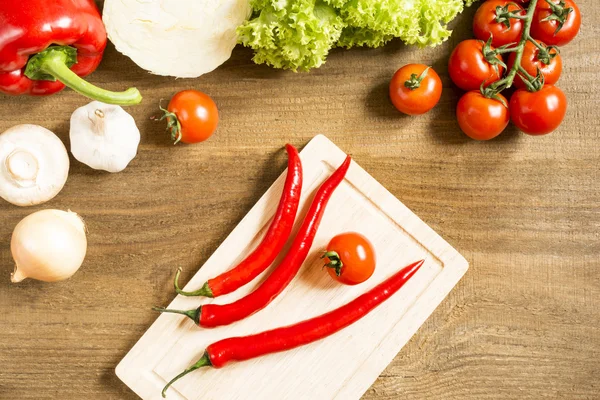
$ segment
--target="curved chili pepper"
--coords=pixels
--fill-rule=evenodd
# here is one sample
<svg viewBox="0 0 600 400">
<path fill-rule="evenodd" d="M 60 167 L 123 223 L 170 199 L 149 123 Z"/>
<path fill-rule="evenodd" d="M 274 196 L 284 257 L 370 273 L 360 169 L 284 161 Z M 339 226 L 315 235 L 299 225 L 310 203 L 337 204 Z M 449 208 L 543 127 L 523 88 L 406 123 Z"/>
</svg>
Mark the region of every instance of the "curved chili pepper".
<svg viewBox="0 0 600 400">
<path fill-rule="evenodd" d="M 245 318 L 264 308 L 283 291 L 295 276 L 306 258 L 310 249 L 327 204 L 334 191 L 342 181 L 351 163 L 351 159 L 349 155 L 344 162 L 319 189 L 313 201 L 300 229 L 287 254 L 280 264 L 262 284 L 255 291 L 232 303 L 223 305 L 211 304 L 204 305 L 190 311 L 166 309 L 155 307 L 156 311 L 182 314 L 187 316 L 200 326 L 209 328 L 223 325 L 227 325 Z"/>
<path fill-rule="evenodd" d="M 181 270 L 177 271 L 174 283 L 176 292 L 185 296 L 197 296 L 216 297 L 230 293 L 250 282 L 271 265 L 286 243 L 291 233 L 297 212 L 302 188 L 302 167 L 300 158 L 297 149 L 293 146 L 287 143 L 286 148 L 289 157 L 287 176 L 282 195 L 275 215 L 265 236 L 256 249 L 234 268 L 206 282 L 200 289 L 190 292 L 179 289 L 178 280 Z"/>
<path fill-rule="evenodd" d="M 202 367 L 208 367 L 221 368 L 231 361 L 243 361 L 264 355 L 289 350 L 325 338 L 356 322 L 393 295 L 416 273 L 425 261 L 421 260 L 406 267 L 372 289 L 343 306 L 322 315 L 291 325 L 247 336 L 223 339 L 208 346 L 203 356 L 193 365 L 174 378 L 164 387 L 162 394 L 165 398 L 166 391 L 175 381 L 193 371 Z"/>
</svg>

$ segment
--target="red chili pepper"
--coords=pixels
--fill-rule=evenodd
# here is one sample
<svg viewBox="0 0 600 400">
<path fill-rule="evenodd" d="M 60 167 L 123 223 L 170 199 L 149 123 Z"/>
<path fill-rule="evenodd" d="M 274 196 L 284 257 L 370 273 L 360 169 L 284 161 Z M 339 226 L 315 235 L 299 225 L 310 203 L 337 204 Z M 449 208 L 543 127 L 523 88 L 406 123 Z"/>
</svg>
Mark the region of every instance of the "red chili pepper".
<svg viewBox="0 0 600 400">
<path fill-rule="evenodd" d="M 325 338 L 356 322 L 393 295 L 416 273 L 425 261 L 421 260 L 404 268 L 374 288 L 343 306 L 322 315 L 285 327 L 275 329 L 247 336 L 223 339 L 208 346 L 203 356 L 193 365 L 174 378 L 164 387 L 162 394 L 165 398 L 166 391 L 175 381 L 193 371 L 202 367 L 208 367 L 221 368 L 231 361 L 243 361 L 264 355 L 289 350 Z"/>
<path fill-rule="evenodd" d="M 65 85 L 86 96 L 106 103 L 128 105 L 140 103 L 142 99 L 138 90 L 133 88 L 121 93 L 110 92 L 93 86 L 81 78 L 93 72 L 99 66 L 107 41 L 107 35 L 99 12 L 93 0 L 28 0 L 24 1 L 12 0 L 2 0 L 0 4 L 0 92 L 15 95 L 27 94 L 34 95 L 50 95 L 62 90 Z"/>
<path fill-rule="evenodd" d="M 198 291 L 186 292 L 179 288 L 178 281 L 180 270 L 176 273 L 174 285 L 176 292 L 185 296 L 197 296 L 216 297 L 230 293 L 245 285 L 254 279 L 270 265 L 281 251 L 289 237 L 293 227 L 299 204 L 302 186 L 302 167 L 300 158 L 296 148 L 288 144 L 286 148 L 289 157 L 286 181 L 276 214 L 265 236 L 262 241 L 253 252 L 234 268 L 206 282 Z"/>
<path fill-rule="evenodd" d="M 351 163 L 351 159 L 349 155 L 344 162 L 319 189 L 313 201 L 300 229 L 287 254 L 280 264 L 262 284 L 252 293 L 232 303 L 223 305 L 211 304 L 204 305 L 189 311 L 167 309 L 155 307 L 156 311 L 182 314 L 187 316 L 200 326 L 205 327 L 213 327 L 230 324 L 245 318 L 264 308 L 283 291 L 295 276 L 306 258 L 310 249 L 327 204 L 331 196 L 343 179 Z"/>
</svg>

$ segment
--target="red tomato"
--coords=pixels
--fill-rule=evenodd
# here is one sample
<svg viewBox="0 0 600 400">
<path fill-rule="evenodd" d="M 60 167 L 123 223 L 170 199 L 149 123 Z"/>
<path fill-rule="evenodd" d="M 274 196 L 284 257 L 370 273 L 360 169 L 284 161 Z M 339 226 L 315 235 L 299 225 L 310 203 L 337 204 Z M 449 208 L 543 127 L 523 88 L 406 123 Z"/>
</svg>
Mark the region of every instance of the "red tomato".
<svg viewBox="0 0 600 400">
<path fill-rule="evenodd" d="M 540 52 L 539 48 L 529 41 L 525 44 L 521 62 L 521 66 L 532 76 L 537 76 L 538 68 L 544 76 L 544 82 L 551 85 L 555 84 L 560 78 L 562 71 L 562 59 L 559 53 L 553 48 L 548 51 L 553 57 L 549 59 L 549 64 L 544 64 L 538 57 Z M 517 88 L 527 88 L 518 74 L 514 79 L 514 83 Z M 510 70 L 514 63 L 516 57 L 516 53 L 511 53 L 508 63 L 508 69 Z M 543 47 L 547 47 L 543 43 L 538 41 Z"/>
<path fill-rule="evenodd" d="M 434 107 L 439 101 L 442 91 L 442 83 L 437 73 L 431 68 L 422 64 L 408 64 L 398 70 L 394 75 L 389 86 L 389 92 L 391 100 L 395 107 L 400 111 L 409 115 L 417 115 L 426 113 Z"/>
<path fill-rule="evenodd" d="M 216 130 L 219 120 L 219 116 L 217 107 L 214 101 L 207 95 L 201 92 L 193 90 L 186 90 L 178 93 L 173 96 L 167 108 L 167 112 L 164 117 L 169 121 L 169 128 L 175 141 L 179 141 L 189 144 L 201 142 L 207 140 Z M 180 125 L 180 130 L 177 125 L 177 120 Z"/>
<path fill-rule="evenodd" d="M 331 277 L 340 282 L 349 285 L 355 285 L 363 282 L 373 275 L 376 263 L 375 251 L 370 241 L 360 233 L 350 232 L 338 235 L 331 239 L 327 247 L 327 252 L 323 257 L 327 262 L 326 266 Z"/>
<path fill-rule="evenodd" d="M 509 107 L 512 121 L 522 132 L 532 135 L 542 135 L 547 134 L 555 130 L 562 122 L 565 116 L 567 107 L 567 100 L 565 94 L 558 88 L 552 85 L 545 85 L 540 91 L 532 92 L 522 89 L 516 91 L 511 98 Z"/>
<path fill-rule="evenodd" d="M 549 45 L 563 46 L 573 40 L 577 35 L 580 29 L 581 23 L 581 14 L 579 9 L 573 0 L 564 0 L 565 4 L 562 13 L 557 16 L 564 21 L 563 25 L 559 30 L 560 21 L 554 20 L 543 21 L 549 16 L 553 14 L 552 8 L 546 0 L 538 0 L 531 27 L 531 36 Z M 559 4 L 560 0 L 550 0 L 555 4 Z"/>
<path fill-rule="evenodd" d="M 457 107 L 457 119 L 460 127 L 465 134 L 473 139 L 480 140 L 488 140 L 497 136 L 505 129 L 509 122 L 509 117 L 508 108 L 499 100 L 484 97 L 480 91 L 471 91 L 464 94 L 459 101 Z M 497 95 L 506 103 L 506 99 L 500 94 Z"/>
<path fill-rule="evenodd" d="M 484 57 L 483 52 L 484 42 L 473 39 L 469 39 L 459 43 L 450 56 L 448 69 L 452 81 L 460 88 L 466 91 L 475 90 L 479 89 L 483 82 L 487 85 L 496 81 L 502 76 L 503 70 L 502 66 L 498 66 L 497 70 Z M 501 55 L 497 55 L 497 59 L 502 61 Z"/>
<path fill-rule="evenodd" d="M 523 26 L 522 20 L 512 18 L 508 19 L 504 17 L 500 22 L 497 18 L 503 18 L 497 11 L 505 11 L 521 15 L 525 14 L 524 8 L 512 1 L 504 0 L 489 0 L 481 4 L 474 17 L 473 24 L 474 36 L 478 39 L 486 41 L 492 36 L 492 46 L 497 47 L 513 43 L 518 43 L 521 37 Z"/>
</svg>

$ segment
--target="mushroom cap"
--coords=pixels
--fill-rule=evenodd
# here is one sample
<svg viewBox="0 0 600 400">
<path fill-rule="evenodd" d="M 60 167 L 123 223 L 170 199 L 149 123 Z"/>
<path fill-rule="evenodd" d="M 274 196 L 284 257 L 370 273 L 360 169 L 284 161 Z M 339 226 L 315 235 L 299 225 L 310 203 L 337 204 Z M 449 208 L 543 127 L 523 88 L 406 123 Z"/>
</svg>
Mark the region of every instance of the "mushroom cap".
<svg viewBox="0 0 600 400">
<path fill-rule="evenodd" d="M 96 101 L 79 108 L 72 114 L 70 130 L 71 151 L 77 160 L 97 170 L 103 170 L 114 173 L 122 171 L 137 154 L 138 146 L 140 142 L 140 133 L 132 116 L 125 111 L 119 106 L 106 104 Z"/>
<path fill-rule="evenodd" d="M 138 65 L 154 74 L 184 78 L 194 78 L 213 70 L 230 58 L 232 51 L 237 43 L 237 29 L 251 14 L 250 0 L 157 0 L 151 1 L 129 0 L 104 0 L 103 20 L 109 37 L 118 51 L 129 57 Z"/>
<path fill-rule="evenodd" d="M 67 180 L 69 169 L 69 158 L 65 147 L 60 139 L 52 131 L 37 125 L 26 124 L 12 127 L 0 135 L 0 197 L 15 205 L 22 206 L 30 206 L 43 203 L 55 197 L 62 189 Z"/>
</svg>

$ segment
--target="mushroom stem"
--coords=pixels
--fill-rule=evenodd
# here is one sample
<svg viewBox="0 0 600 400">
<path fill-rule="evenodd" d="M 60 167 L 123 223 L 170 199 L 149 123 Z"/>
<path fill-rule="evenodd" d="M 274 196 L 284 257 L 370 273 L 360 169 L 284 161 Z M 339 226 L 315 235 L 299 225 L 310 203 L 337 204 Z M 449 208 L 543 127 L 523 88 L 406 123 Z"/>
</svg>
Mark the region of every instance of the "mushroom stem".
<svg viewBox="0 0 600 400">
<path fill-rule="evenodd" d="M 39 170 L 39 165 L 36 157 L 31 153 L 24 149 L 15 149 L 6 159 L 6 167 L 12 179 L 21 187 L 29 187 L 34 186 Z"/>
</svg>

